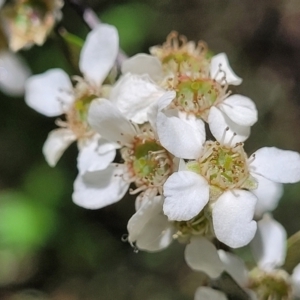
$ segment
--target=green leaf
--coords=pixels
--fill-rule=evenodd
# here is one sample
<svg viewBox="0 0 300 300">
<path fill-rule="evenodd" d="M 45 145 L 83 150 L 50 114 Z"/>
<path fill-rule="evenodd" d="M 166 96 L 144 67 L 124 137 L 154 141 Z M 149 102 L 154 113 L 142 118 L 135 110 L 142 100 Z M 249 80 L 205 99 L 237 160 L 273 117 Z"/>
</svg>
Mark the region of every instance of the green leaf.
<svg viewBox="0 0 300 300">
<path fill-rule="evenodd" d="M 32 202 L 31 199 L 20 193 L 14 192 L 9 192 L 4 194 L 0 195 L 0 246 L 13 248 L 27 250 L 42 246 L 50 236 L 56 227 L 56 216 L 53 211 L 42 205 Z"/>
<path fill-rule="evenodd" d="M 142 44 L 146 42 L 150 31 L 150 27 L 155 21 L 156 13 L 150 7 L 144 4 L 140 3 L 128 3 L 116 6 L 112 6 L 110 9 L 106 10 L 100 16 L 101 21 L 115 26 L 118 30 L 120 38 L 120 47 L 124 50 L 126 54 L 130 55 L 137 52 L 140 52 L 140 48 Z"/>
<path fill-rule="evenodd" d="M 293 270 L 298 263 L 300 263 L 300 250 L 299 252 L 300 246 L 300 231 L 299 231 L 293 235 L 288 239 L 287 244 L 287 253 L 285 263 L 283 267 L 288 273 L 292 273 Z"/>
<path fill-rule="evenodd" d="M 70 60 L 72 64 L 76 69 L 78 68 L 80 53 L 84 43 L 84 40 L 83 40 L 79 37 L 66 31 L 65 29 L 61 29 L 59 32 L 67 46 L 70 57 Z"/>
<path fill-rule="evenodd" d="M 64 173 L 58 168 L 51 168 L 45 163 L 36 166 L 31 169 L 26 175 L 24 182 L 23 187 L 27 195 L 33 198 L 43 204 L 51 207 L 62 204 L 61 200 L 64 193 L 68 185 L 66 181 L 66 177 Z"/>
</svg>

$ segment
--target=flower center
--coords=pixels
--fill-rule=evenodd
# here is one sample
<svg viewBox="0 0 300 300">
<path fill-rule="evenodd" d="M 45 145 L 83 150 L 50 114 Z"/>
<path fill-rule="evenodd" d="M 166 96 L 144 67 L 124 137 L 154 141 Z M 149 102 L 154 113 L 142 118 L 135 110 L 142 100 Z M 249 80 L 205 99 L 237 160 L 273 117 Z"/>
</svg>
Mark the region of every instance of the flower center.
<svg viewBox="0 0 300 300">
<path fill-rule="evenodd" d="M 193 235 L 199 235 L 208 237 L 212 237 L 213 235 L 213 229 L 211 215 L 211 211 L 207 205 L 197 216 L 188 221 L 175 221 L 173 225 L 177 228 L 177 232 L 175 233 L 173 237 L 179 241 L 184 243 L 189 242 L 190 237 Z"/>
<path fill-rule="evenodd" d="M 226 93 L 226 89 L 217 82 L 213 80 L 209 79 L 192 79 L 186 76 L 178 77 L 179 80 L 176 86 L 172 87 L 176 90 L 176 97 L 170 106 L 176 107 L 178 109 L 202 118 L 206 120 L 209 112 L 209 108 L 214 105 L 217 104 L 218 100 L 222 100 Z"/>
<path fill-rule="evenodd" d="M 152 130 L 149 128 L 144 129 L 141 134 L 138 134 L 130 147 L 125 147 L 121 149 L 121 154 L 125 164 L 127 165 L 129 172 L 129 180 L 135 184 L 139 189 L 132 192 L 133 194 L 148 188 L 152 188 L 157 189 L 157 192 L 162 193 L 162 187 L 167 178 L 172 172 L 173 164 L 171 155 L 159 144 L 155 140 Z"/>
<path fill-rule="evenodd" d="M 243 143 L 238 143 L 233 147 L 229 147 L 222 145 L 218 142 L 207 141 L 204 146 L 203 153 L 200 158 L 196 161 L 189 162 L 187 165 L 189 170 L 193 171 L 203 176 L 207 180 L 210 185 L 210 200 L 214 199 L 225 190 L 238 188 L 247 189 L 255 189 L 257 186 L 255 179 L 250 174 L 248 168 L 247 155 L 243 148 Z"/>
<path fill-rule="evenodd" d="M 87 121 L 88 110 L 91 103 L 94 99 L 98 97 L 92 87 L 80 77 L 73 78 L 78 81 L 77 82 L 74 88 L 74 94 L 75 100 L 73 104 L 70 108 L 66 113 L 66 122 L 59 121 L 58 125 L 62 127 L 68 127 L 75 134 L 78 139 L 91 136 L 93 133 Z"/>
<path fill-rule="evenodd" d="M 274 270 L 271 272 L 266 272 L 255 267 L 250 273 L 250 281 L 249 288 L 255 291 L 258 299 L 286 299 L 284 300 L 292 299 L 292 290 L 291 286 L 289 282 L 289 274 L 283 270 Z"/>
<path fill-rule="evenodd" d="M 193 41 L 187 41 L 186 37 L 178 34 L 177 32 L 171 32 L 168 36 L 166 42 L 161 46 L 152 47 L 150 50 L 151 54 L 158 57 L 161 61 L 163 65 L 163 68 L 166 73 L 180 73 L 193 72 L 208 73 L 209 62 L 209 58 L 206 44 L 200 40 L 196 45 Z"/>
</svg>

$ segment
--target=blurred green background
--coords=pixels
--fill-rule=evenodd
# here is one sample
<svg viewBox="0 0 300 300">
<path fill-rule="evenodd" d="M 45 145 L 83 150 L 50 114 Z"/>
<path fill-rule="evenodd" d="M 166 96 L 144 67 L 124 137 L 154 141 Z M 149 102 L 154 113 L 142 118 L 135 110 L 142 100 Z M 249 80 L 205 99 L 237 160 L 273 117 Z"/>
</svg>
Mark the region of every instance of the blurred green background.
<svg viewBox="0 0 300 300">
<path fill-rule="evenodd" d="M 100 210 L 88 211 L 73 204 L 71 198 L 73 181 L 76 176 L 76 160 L 77 150 L 75 144 L 67 150 L 54 170 L 45 163 L 41 150 L 48 133 L 55 127 L 55 118 L 47 118 L 27 107 L 22 98 L 12 98 L 0 93 L 1 102 L 0 120 L 0 300 L 22 300 L 41 299 L 50 300 L 143 299 L 148 300 L 193 299 L 194 292 L 202 280 L 202 274 L 191 271 L 186 265 L 183 256 L 184 246 L 174 242 L 167 250 L 159 253 L 135 253 L 129 244 L 121 241 L 128 220 L 134 212 L 134 198 L 127 197 L 118 203 Z M 245 146 L 249 154 L 262 146 L 273 146 L 300 152 L 300 2 L 296 0 L 244 0 L 154 0 L 134 1 L 92 0 L 84 2 L 93 8 L 103 21 L 115 25 L 119 30 L 121 47 L 129 55 L 148 51 L 148 47 L 163 43 L 170 31 L 176 30 L 191 40 L 204 40 L 214 53 L 226 52 L 233 69 L 243 80 L 242 86 L 234 87 L 234 92 L 250 97 L 256 103 L 259 113 L 259 121 L 254 126 L 250 137 Z M 75 76 L 75 71 L 68 60 L 62 38 L 53 33 L 42 47 L 34 47 L 21 53 L 35 75 L 57 66 Z M 284 195 L 274 215 L 286 228 L 290 236 L 300 229 L 300 184 L 286 185 Z M 84 39 L 89 30 L 74 10 L 66 3 L 63 9 L 64 18 L 60 23 L 69 31 Z"/>
</svg>

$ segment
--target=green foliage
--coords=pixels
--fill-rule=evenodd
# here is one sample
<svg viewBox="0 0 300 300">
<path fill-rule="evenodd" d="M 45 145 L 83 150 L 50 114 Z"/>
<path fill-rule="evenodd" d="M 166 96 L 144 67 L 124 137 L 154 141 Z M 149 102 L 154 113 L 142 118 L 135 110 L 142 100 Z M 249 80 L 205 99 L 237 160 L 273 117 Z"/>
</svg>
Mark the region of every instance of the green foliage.
<svg viewBox="0 0 300 300">
<path fill-rule="evenodd" d="M 80 54 L 84 41 L 79 37 L 66 31 L 67 30 L 63 29 L 59 32 L 63 39 L 66 44 L 69 53 L 69 57 L 70 61 L 74 67 L 74 68 L 78 68 Z"/>
<path fill-rule="evenodd" d="M 1 195 L 0 208 L 0 246 L 26 252 L 43 245 L 53 232 L 56 226 L 56 218 L 54 213 L 48 208 L 38 204 L 28 197 L 21 193 L 15 192 L 8 192 Z"/>
<path fill-rule="evenodd" d="M 118 29 L 120 38 L 120 46 L 126 53 L 130 55 L 136 52 L 141 46 L 147 40 L 151 25 L 155 19 L 155 12 L 150 9 L 150 7 L 143 4 L 128 3 L 124 5 L 114 6 L 109 10 L 105 11 L 100 17 L 103 22 L 114 25 Z"/>
<path fill-rule="evenodd" d="M 34 166 L 30 171 L 29 171 L 24 180 L 23 187 L 27 195 L 31 197 L 39 203 L 45 205 L 52 207 L 52 206 L 61 205 L 60 201 L 63 195 L 66 190 L 67 182 L 65 174 L 58 168 L 51 168 L 45 163 Z"/>
<path fill-rule="evenodd" d="M 292 273 L 293 269 L 297 266 L 296 265 L 300 263 L 300 250 L 299 252 L 300 246 L 300 231 L 299 231 L 293 235 L 288 239 L 287 244 L 287 253 L 285 263 L 283 267 L 287 272 Z"/>
</svg>

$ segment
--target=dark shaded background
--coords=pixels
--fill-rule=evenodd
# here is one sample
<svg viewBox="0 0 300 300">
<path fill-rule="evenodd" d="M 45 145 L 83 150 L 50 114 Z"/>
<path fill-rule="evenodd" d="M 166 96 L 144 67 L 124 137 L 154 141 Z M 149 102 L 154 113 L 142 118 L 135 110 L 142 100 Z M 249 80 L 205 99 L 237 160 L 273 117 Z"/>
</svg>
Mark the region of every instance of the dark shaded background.
<svg viewBox="0 0 300 300">
<path fill-rule="evenodd" d="M 184 246 L 175 242 L 165 251 L 158 253 L 135 253 L 129 244 L 121 241 L 122 235 L 126 233 L 127 221 L 134 212 L 134 199 L 129 197 L 112 206 L 96 211 L 88 211 L 74 205 L 71 199 L 73 181 L 76 176 L 76 144 L 67 150 L 55 169 L 48 167 L 44 161 L 41 150 L 48 133 L 55 127 L 54 118 L 47 118 L 27 107 L 22 98 L 12 98 L 1 93 L 0 122 L 0 300 L 49 299 L 53 300 L 136 299 L 154 300 L 183 299 L 193 299 L 194 292 L 202 280 L 202 274 L 190 271 L 183 259 Z M 300 107 L 300 2 L 296 0 L 287 1 L 273 0 L 251 0 L 246 1 L 230 0 L 190 0 L 100 1 L 85 1 L 93 7 L 103 21 L 115 25 L 119 30 L 122 48 L 130 55 L 140 52 L 148 52 L 148 47 L 163 43 L 169 32 L 175 30 L 187 36 L 191 40 L 205 40 L 214 53 L 226 52 L 233 69 L 244 80 L 241 86 L 234 87 L 233 91 L 249 97 L 256 103 L 259 113 L 259 121 L 254 126 L 250 137 L 245 146 L 249 154 L 262 146 L 273 146 L 300 152 Z M 53 33 L 44 46 L 21 52 L 34 73 L 40 73 L 55 67 L 63 68 L 73 76 L 76 72 L 69 61 L 65 46 L 59 36 Z M 291 235 L 300 229 L 300 184 L 286 186 L 284 196 L 274 214 Z M 72 7 L 66 4 L 63 10 L 64 17 L 61 23 L 67 30 L 84 38 L 89 31 Z"/>
</svg>

